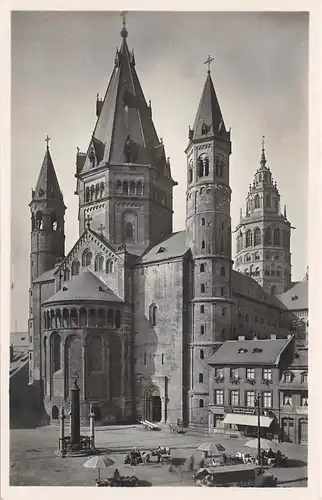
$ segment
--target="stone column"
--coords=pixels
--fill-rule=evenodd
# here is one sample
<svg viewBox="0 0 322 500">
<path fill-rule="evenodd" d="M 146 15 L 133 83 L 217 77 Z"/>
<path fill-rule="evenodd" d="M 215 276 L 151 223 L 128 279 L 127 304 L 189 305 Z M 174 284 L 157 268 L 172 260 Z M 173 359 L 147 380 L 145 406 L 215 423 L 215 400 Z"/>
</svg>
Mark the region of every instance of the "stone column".
<svg viewBox="0 0 322 500">
<path fill-rule="evenodd" d="M 83 391 L 82 395 L 82 399 L 85 400 L 87 399 L 86 386 L 86 371 L 87 373 L 86 366 L 86 337 L 83 341 L 82 346 L 82 373 L 82 382 L 83 388 L 82 386 Z"/>
<path fill-rule="evenodd" d="M 167 409 L 168 399 L 165 395 L 164 397 L 161 397 L 161 401 L 162 409 L 161 407 L 162 412 L 161 417 L 161 423 L 166 423 L 167 421 Z"/>
<path fill-rule="evenodd" d="M 77 380 L 75 376 L 73 387 L 72 387 L 71 391 L 71 443 L 76 449 L 80 449 L 80 398 L 79 396 L 80 390 L 77 384 Z"/>
</svg>

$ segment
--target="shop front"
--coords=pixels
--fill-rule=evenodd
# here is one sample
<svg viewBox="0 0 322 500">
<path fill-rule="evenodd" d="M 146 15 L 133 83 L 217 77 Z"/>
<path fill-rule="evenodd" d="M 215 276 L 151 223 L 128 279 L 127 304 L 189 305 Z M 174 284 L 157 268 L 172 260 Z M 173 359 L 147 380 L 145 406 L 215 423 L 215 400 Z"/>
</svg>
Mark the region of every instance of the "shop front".
<svg viewBox="0 0 322 500">
<path fill-rule="evenodd" d="M 226 406 L 222 408 L 211 408 L 213 427 L 214 432 L 220 432 L 234 436 L 257 437 L 258 421 L 257 408 Z M 261 410 L 260 419 L 260 436 L 268 439 L 272 439 L 278 435 L 278 426 L 275 416 L 272 412 L 265 410 Z"/>
</svg>

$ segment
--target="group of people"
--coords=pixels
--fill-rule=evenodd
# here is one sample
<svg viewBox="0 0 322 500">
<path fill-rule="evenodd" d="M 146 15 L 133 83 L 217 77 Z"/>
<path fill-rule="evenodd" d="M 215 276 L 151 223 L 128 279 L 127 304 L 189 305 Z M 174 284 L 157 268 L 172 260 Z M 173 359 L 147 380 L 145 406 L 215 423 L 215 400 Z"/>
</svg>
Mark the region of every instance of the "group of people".
<svg viewBox="0 0 322 500">
<path fill-rule="evenodd" d="M 286 465 L 286 459 L 285 455 L 282 454 L 279 449 L 275 452 L 270 448 L 267 452 L 264 450 L 261 451 L 261 465 L 274 465 L 278 467 L 283 466 L 281 465 Z"/>
</svg>

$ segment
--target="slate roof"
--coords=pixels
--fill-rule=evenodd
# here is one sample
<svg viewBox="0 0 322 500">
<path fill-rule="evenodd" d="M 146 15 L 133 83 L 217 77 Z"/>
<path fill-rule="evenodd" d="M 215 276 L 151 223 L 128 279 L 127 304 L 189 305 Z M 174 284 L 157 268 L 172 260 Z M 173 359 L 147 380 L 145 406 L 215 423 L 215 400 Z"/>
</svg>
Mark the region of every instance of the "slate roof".
<svg viewBox="0 0 322 500">
<path fill-rule="evenodd" d="M 240 365 L 277 365 L 282 352 L 292 339 L 278 339 L 274 340 L 270 339 L 265 340 L 226 341 L 212 356 L 208 362 L 211 365 L 231 365 L 235 364 Z M 261 349 L 261 352 L 254 352 L 254 349 Z M 241 349 L 246 352 L 240 352 Z"/>
<path fill-rule="evenodd" d="M 158 243 L 151 248 L 142 256 L 141 261 L 143 263 L 151 263 L 169 259 L 182 256 L 186 253 L 188 249 L 185 244 L 185 231 L 179 231 L 158 242 Z"/>
<path fill-rule="evenodd" d="M 34 200 L 43 200 L 53 199 L 62 202 L 63 200 L 63 196 L 61 192 L 56 174 L 50 152 L 48 147 L 47 147 L 37 182 L 35 190 Z"/>
<path fill-rule="evenodd" d="M 308 287 L 309 281 L 305 279 L 303 281 L 296 283 L 293 287 L 289 289 L 285 292 L 277 297 L 286 307 L 287 309 L 292 310 L 297 310 L 308 309 Z"/>
<path fill-rule="evenodd" d="M 123 38 L 120 50 L 117 50 L 114 69 L 105 95 L 102 104 L 86 157 L 83 165 L 79 164 L 77 168 L 83 173 L 100 166 L 101 162 L 106 163 L 120 165 L 125 163 L 124 149 L 128 143 L 136 150 L 135 164 L 153 165 L 158 170 L 169 177 L 171 177 L 163 146 L 158 137 L 153 123 L 151 109 L 147 104 L 135 69 L 134 53 L 129 51 L 126 39 L 123 32 Z M 95 152 L 95 164 L 90 158 Z"/>
<path fill-rule="evenodd" d="M 71 280 L 64 282 L 61 289 L 51 297 L 43 302 L 43 304 L 56 303 L 60 302 L 81 301 L 108 302 L 123 302 L 123 300 L 119 297 L 102 281 L 91 271 L 87 269 L 77 276 L 73 276 Z"/>
<path fill-rule="evenodd" d="M 54 280 L 54 274 L 56 270 L 56 268 L 54 268 L 52 269 L 47 271 L 38 276 L 33 282 L 34 283 L 40 283 L 42 282 Z"/>
<path fill-rule="evenodd" d="M 225 126 L 223 118 L 213 83 L 210 72 L 208 72 L 203 91 L 199 104 L 193 127 L 193 139 L 199 139 L 201 138 L 206 139 L 213 136 L 214 134 L 219 135 L 228 135 Z M 206 127 L 205 131 L 202 130 L 204 125 Z"/>
<path fill-rule="evenodd" d="M 232 291 L 233 295 L 243 295 L 244 297 L 248 297 L 255 300 L 259 300 L 270 306 L 284 310 L 285 308 L 284 304 L 280 301 L 278 297 L 268 294 L 263 288 L 263 287 L 250 277 L 244 274 L 234 270 L 232 270 Z"/>
<path fill-rule="evenodd" d="M 292 363 L 288 365 L 290 369 L 291 368 L 295 368 L 308 367 L 308 349 L 301 349 L 295 352 L 297 352 L 297 355 L 293 357 L 293 359 Z"/>
</svg>

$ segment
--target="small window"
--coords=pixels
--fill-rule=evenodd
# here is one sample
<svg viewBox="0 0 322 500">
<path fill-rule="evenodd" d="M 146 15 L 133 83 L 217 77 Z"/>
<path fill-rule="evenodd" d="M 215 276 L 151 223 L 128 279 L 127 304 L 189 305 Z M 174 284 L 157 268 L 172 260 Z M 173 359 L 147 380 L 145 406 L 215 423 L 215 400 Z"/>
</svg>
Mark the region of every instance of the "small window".
<svg viewBox="0 0 322 500">
<path fill-rule="evenodd" d="M 201 221 L 201 225 L 204 226 L 205 224 L 205 218 L 202 218 Z"/>
<path fill-rule="evenodd" d="M 284 382 L 289 383 L 293 382 L 292 381 L 292 373 L 290 372 L 288 372 L 284 374 Z"/>
<path fill-rule="evenodd" d="M 205 327 L 206 326 L 202 325 L 200 327 L 200 333 L 202 336 L 205 332 Z"/>
<path fill-rule="evenodd" d="M 200 313 L 203 314 L 204 312 L 204 305 L 201 305 L 200 308 Z"/>
<path fill-rule="evenodd" d="M 206 241 L 202 240 L 201 248 L 204 249 L 205 249 L 205 242 Z"/>
<path fill-rule="evenodd" d="M 161 358 L 161 362 L 163 366 L 164 363 L 164 353 L 162 353 Z"/>
<path fill-rule="evenodd" d="M 200 352 L 200 359 L 204 359 L 204 350 L 201 349 Z"/>
<path fill-rule="evenodd" d="M 147 363 L 147 356 L 145 352 L 144 354 L 144 365 L 148 364 Z"/>
<path fill-rule="evenodd" d="M 203 284 L 201 284 L 201 288 L 199 289 L 201 289 L 201 293 L 205 293 L 205 285 Z"/>
<path fill-rule="evenodd" d="M 226 315 L 226 308 L 223 307 L 221 310 L 221 315 L 224 316 Z"/>
<path fill-rule="evenodd" d="M 199 383 L 203 383 L 204 377 L 203 379 L 203 374 L 201 373 L 199 373 Z"/>
<path fill-rule="evenodd" d="M 221 292 L 221 296 L 224 296 L 224 289 L 222 286 L 220 289 Z"/>
<path fill-rule="evenodd" d="M 201 399 L 199 401 L 199 408 L 203 408 L 204 406 L 204 401 L 205 400 Z"/>
<path fill-rule="evenodd" d="M 307 383 L 308 379 L 308 375 L 307 372 L 305 372 L 301 374 L 301 382 L 303 383 Z"/>
<path fill-rule="evenodd" d="M 200 272 L 204 272 L 205 270 L 205 265 L 206 264 L 202 263 L 200 265 Z"/>
</svg>

